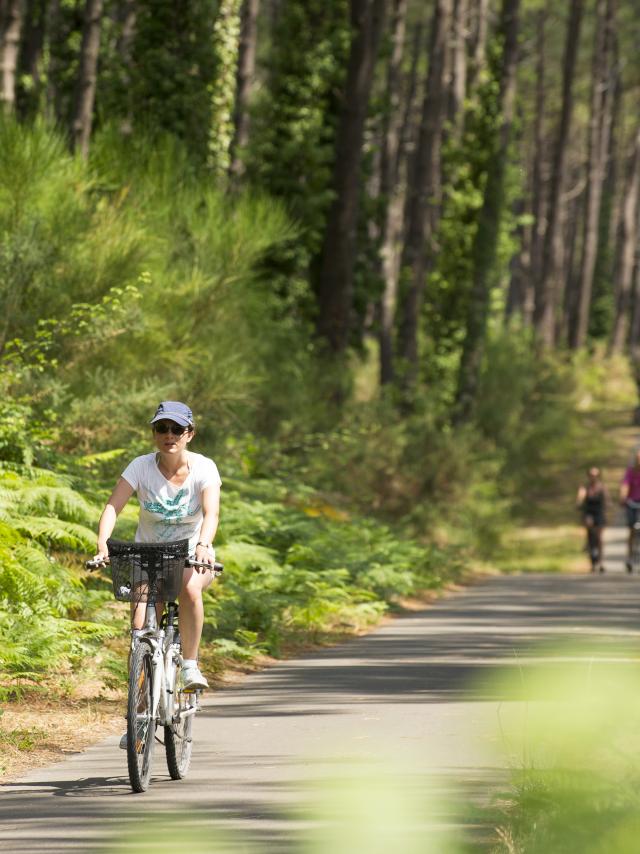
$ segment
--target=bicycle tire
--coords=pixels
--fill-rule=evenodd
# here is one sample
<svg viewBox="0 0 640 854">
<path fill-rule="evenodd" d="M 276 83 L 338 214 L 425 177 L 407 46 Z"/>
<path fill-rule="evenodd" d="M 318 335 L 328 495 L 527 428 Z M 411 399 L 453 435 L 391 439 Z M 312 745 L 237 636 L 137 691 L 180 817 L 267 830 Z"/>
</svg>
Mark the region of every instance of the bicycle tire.
<svg viewBox="0 0 640 854">
<path fill-rule="evenodd" d="M 640 571 L 640 530 L 634 529 L 632 542 L 631 555 L 631 566 L 633 571 L 638 572 Z"/>
<path fill-rule="evenodd" d="M 164 740 L 167 765 L 171 779 L 176 780 L 183 779 L 187 774 L 190 766 L 192 750 L 192 743 L 193 713 L 184 716 L 184 712 L 191 710 L 198 701 L 195 692 L 185 692 L 179 689 L 181 678 L 181 666 L 177 665 L 174 671 L 172 690 L 173 704 L 173 724 L 164 726 Z"/>
<path fill-rule="evenodd" d="M 130 667 L 127 712 L 127 759 L 130 782 L 134 792 L 141 793 L 147 790 L 150 782 L 152 766 L 156 723 L 153 717 L 153 653 L 149 644 L 141 641 L 132 654 Z"/>
<path fill-rule="evenodd" d="M 591 567 L 592 571 L 595 571 L 600 561 L 600 552 L 598 539 L 595 528 L 589 526 L 587 530 L 589 555 L 591 563 Z"/>
</svg>

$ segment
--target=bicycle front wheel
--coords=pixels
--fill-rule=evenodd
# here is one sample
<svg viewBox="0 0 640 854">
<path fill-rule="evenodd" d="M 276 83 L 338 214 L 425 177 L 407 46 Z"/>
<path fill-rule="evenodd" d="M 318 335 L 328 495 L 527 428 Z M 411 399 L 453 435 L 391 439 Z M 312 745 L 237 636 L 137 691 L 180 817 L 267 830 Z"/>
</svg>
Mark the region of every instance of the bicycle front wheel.
<svg viewBox="0 0 640 854">
<path fill-rule="evenodd" d="M 127 715 L 127 758 L 130 782 L 133 790 L 138 793 L 146 791 L 149 785 L 151 774 L 156 722 L 153 713 L 153 670 L 152 661 L 153 655 L 151 647 L 146 642 L 140 642 L 132 654 L 130 667 Z"/>
<path fill-rule="evenodd" d="M 164 739 L 167 764 L 170 776 L 174 780 L 182 779 L 187 775 L 190 764 L 192 749 L 192 735 L 193 719 L 197 703 L 197 696 L 195 692 L 185 692 L 180 690 L 181 680 L 181 667 L 177 666 L 174 671 L 173 686 L 173 717 L 172 724 L 165 726 Z"/>
</svg>

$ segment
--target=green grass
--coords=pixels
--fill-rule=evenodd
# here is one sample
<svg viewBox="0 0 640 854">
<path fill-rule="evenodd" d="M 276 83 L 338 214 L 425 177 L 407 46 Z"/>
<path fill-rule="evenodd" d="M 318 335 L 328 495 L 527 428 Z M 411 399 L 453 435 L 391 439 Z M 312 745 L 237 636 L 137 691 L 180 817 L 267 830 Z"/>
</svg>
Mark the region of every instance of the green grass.
<svg viewBox="0 0 640 854">
<path fill-rule="evenodd" d="M 508 533 L 505 537 L 501 548 L 497 554 L 494 563 L 499 570 L 506 573 L 523 572 L 580 572 L 589 570 L 588 558 L 584 552 L 584 533 L 578 525 L 559 525 L 554 527 L 534 526 L 522 527 Z"/>
</svg>

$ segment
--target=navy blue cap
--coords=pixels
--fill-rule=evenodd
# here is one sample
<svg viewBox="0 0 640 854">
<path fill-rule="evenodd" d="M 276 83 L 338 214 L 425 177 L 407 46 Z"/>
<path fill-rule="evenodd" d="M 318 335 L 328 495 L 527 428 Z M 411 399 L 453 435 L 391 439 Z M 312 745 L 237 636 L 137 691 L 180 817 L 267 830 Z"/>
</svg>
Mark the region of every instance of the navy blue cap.
<svg viewBox="0 0 640 854">
<path fill-rule="evenodd" d="M 164 401 L 160 403 L 154 416 L 150 422 L 152 424 L 161 420 L 170 420 L 184 427 L 188 427 L 193 425 L 193 417 L 191 409 L 185 403 L 174 401 Z"/>
</svg>

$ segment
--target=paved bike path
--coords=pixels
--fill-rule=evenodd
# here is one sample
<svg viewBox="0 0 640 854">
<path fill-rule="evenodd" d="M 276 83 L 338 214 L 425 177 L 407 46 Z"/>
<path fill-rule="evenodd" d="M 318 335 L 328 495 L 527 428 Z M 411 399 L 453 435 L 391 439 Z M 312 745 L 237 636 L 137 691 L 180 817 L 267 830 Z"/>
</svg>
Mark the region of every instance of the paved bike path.
<svg viewBox="0 0 640 854">
<path fill-rule="evenodd" d="M 369 780 L 381 779 L 415 794 L 429 774 L 443 794 L 456 785 L 480 795 L 509 762 L 496 725 L 509 701 L 494 676 L 506 672 L 523 673 L 548 659 L 547 642 L 596 636 L 618 663 L 640 647 L 640 579 L 614 567 L 605 575 L 491 577 L 443 599 L 425 611 L 395 619 L 368 636 L 282 663 L 249 677 L 238 686 L 209 694 L 196 722 L 193 764 L 188 779 L 176 783 L 168 779 L 162 748 L 157 744 L 154 780 L 145 795 L 132 795 L 126 775 L 126 759 L 114 736 L 57 765 L 35 771 L 19 781 L 0 787 L 0 851 L 29 853 L 43 847 L 49 852 L 123 850 L 122 833 L 138 828 L 142 809 L 160 817 L 171 809 L 179 811 L 172 828 L 191 851 L 300 851 L 300 840 L 318 818 L 307 811 L 315 796 L 308 784 L 344 778 L 358 769 Z M 229 834 L 223 844 L 211 842 L 220 830 Z M 198 850 L 191 839 L 211 841 Z M 144 850 L 138 842 L 131 850 Z"/>
</svg>

